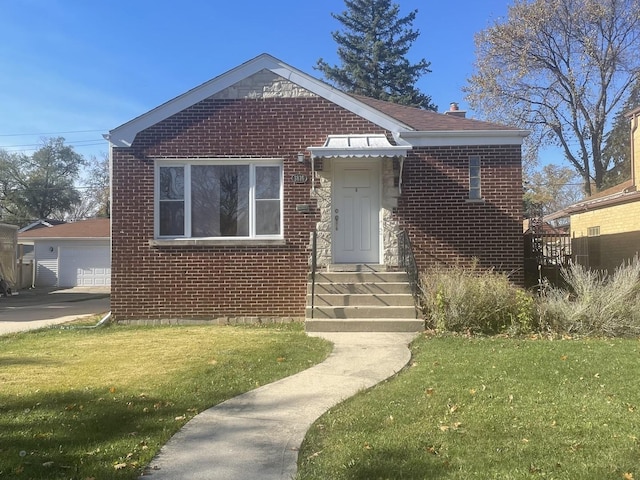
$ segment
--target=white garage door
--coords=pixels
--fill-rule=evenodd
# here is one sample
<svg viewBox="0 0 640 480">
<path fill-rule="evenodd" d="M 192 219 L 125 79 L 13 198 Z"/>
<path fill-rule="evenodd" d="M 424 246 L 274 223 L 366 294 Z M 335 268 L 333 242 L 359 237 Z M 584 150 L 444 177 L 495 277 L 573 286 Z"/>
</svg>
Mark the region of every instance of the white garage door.
<svg viewBox="0 0 640 480">
<path fill-rule="evenodd" d="M 82 286 L 106 286 L 110 285 L 111 268 L 110 267 L 110 254 L 108 246 L 87 246 L 69 247 L 65 246 L 61 248 L 59 260 L 59 286 L 63 287 Z"/>
</svg>

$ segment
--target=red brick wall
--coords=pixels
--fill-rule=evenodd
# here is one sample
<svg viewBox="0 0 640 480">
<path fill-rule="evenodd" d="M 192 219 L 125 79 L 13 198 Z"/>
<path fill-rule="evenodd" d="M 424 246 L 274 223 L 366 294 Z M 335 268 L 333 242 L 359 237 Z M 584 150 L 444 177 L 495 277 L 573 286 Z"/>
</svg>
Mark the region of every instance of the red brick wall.
<svg viewBox="0 0 640 480">
<path fill-rule="evenodd" d="M 409 232 L 417 262 L 422 272 L 434 266 L 469 265 L 477 258 L 480 267 L 493 267 L 499 271 L 509 273 L 514 283 L 523 285 L 522 212 L 522 189 L 521 148 L 516 145 L 502 146 L 448 147 L 431 147 L 413 148 L 404 163 L 402 194 L 399 199 L 398 216 L 401 227 Z M 468 162 L 469 156 L 481 156 L 482 202 L 469 202 Z"/>
<path fill-rule="evenodd" d="M 310 165 L 297 163 L 297 154 L 310 145 L 320 146 L 329 134 L 384 133 L 382 129 L 323 99 L 315 98 L 245 100 L 206 100 L 140 133 L 131 148 L 113 148 L 113 238 L 111 307 L 114 320 L 205 319 L 231 317 L 304 317 L 309 235 L 319 218 L 310 194 L 310 184 L 293 184 L 290 177 L 296 173 L 310 174 Z M 404 164 L 403 192 L 398 204 L 397 219 L 410 233 L 421 269 L 439 263 L 470 262 L 474 256 L 484 265 L 521 273 L 522 261 L 521 219 L 522 201 L 519 146 L 498 147 L 415 148 Z M 255 246 L 151 246 L 148 242 L 154 238 L 154 158 L 225 157 L 272 157 L 284 159 L 284 227 L 285 245 Z M 468 203 L 468 155 L 481 155 L 484 203 Z M 296 204 L 310 204 L 311 214 L 296 213 Z"/>
<path fill-rule="evenodd" d="M 113 148 L 113 243 L 111 308 L 114 320 L 190 318 L 196 319 L 228 317 L 304 317 L 309 236 L 319 218 L 310 194 L 311 183 L 293 184 L 290 177 L 297 172 L 311 176 L 308 156 L 305 164 L 297 163 L 297 154 L 312 145 L 321 145 L 330 133 L 383 133 L 380 128 L 323 99 L 317 98 L 280 99 L 206 100 L 140 133 L 131 148 Z M 286 245 L 272 246 L 245 246 L 153 247 L 148 244 L 154 237 L 154 157 L 226 157 L 272 157 L 284 159 L 284 233 Z M 296 212 L 296 204 L 308 204 L 313 208 L 310 214 Z"/>
</svg>

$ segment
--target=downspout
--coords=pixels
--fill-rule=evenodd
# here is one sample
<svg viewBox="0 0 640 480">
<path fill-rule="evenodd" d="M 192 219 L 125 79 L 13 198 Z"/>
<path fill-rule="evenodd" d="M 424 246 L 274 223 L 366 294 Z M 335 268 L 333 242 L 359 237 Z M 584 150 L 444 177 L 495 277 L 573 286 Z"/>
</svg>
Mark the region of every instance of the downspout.
<svg viewBox="0 0 640 480">
<path fill-rule="evenodd" d="M 88 326 L 78 326 L 70 325 L 72 326 L 64 325 L 60 328 L 64 330 L 75 330 L 90 329 L 94 329 L 99 328 L 109 323 L 111 319 L 111 313 L 109 310 L 105 315 L 97 324 Z"/>
<path fill-rule="evenodd" d="M 634 141 L 635 137 L 635 133 L 638 128 L 638 115 L 634 114 L 632 118 L 631 128 L 630 133 L 630 149 L 631 173 L 632 185 L 637 191 L 636 174 L 636 167 L 635 143 Z"/>
</svg>

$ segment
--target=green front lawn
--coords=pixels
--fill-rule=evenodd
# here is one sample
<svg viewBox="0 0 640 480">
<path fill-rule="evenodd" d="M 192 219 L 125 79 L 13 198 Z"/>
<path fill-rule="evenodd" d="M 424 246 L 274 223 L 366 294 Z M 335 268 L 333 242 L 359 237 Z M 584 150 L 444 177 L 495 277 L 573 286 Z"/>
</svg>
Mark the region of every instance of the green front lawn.
<svg viewBox="0 0 640 480">
<path fill-rule="evenodd" d="M 321 417 L 308 434 L 299 457 L 300 469 L 298 479 L 356 479 L 365 480 L 388 479 L 531 479 L 535 478 L 579 480 L 627 479 L 640 478 L 640 343 L 637 339 L 601 339 L 561 340 L 490 338 L 469 338 L 458 336 L 425 337 L 413 343 L 413 364 L 395 378 L 353 398 Z"/>
<path fill-rule="evenodd" d="M 167 440 L 192 417 L 203 410 L 234 396 L 302 370 L 324 359 L 330 350 L 328 342 L 305 336 L 301 325 L 288 324 L 268 327 L 220 327 L 204 326 L 138 327 L 112 326 L 101 329 L 53 329 L 0 337 L 0 478 L 21 479 L 135 479 Z"/>
</svg>

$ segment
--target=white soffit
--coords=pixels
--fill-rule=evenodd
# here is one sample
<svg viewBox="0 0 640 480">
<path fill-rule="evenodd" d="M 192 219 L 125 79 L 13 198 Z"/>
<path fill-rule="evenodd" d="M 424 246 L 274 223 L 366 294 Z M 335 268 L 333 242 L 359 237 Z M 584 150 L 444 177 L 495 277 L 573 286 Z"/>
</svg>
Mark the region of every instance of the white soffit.
<svg viewBox="0 0 640 480">
<path fill-rule="evenodd" d="M 409 143 L 415 147 L 442 146 L 459 146 L 482 145 L 522 145 L 524 139 L 530 132 L 526 130 L 453 130 L 451 131 L 404 131 L 398 133 L 398 139 Z"/>
<path fill-rule="evenodd" d="M 407 152 L 412 146 L 401 146 L 391 145 L 384 134 L 354 134 L 350 135 L 329 135 L 322 147 L 307 147 L 313 158 L 339 157 L 343 158 L 352 157 L 385 157 L 406 156 Z"/>
</svg>

